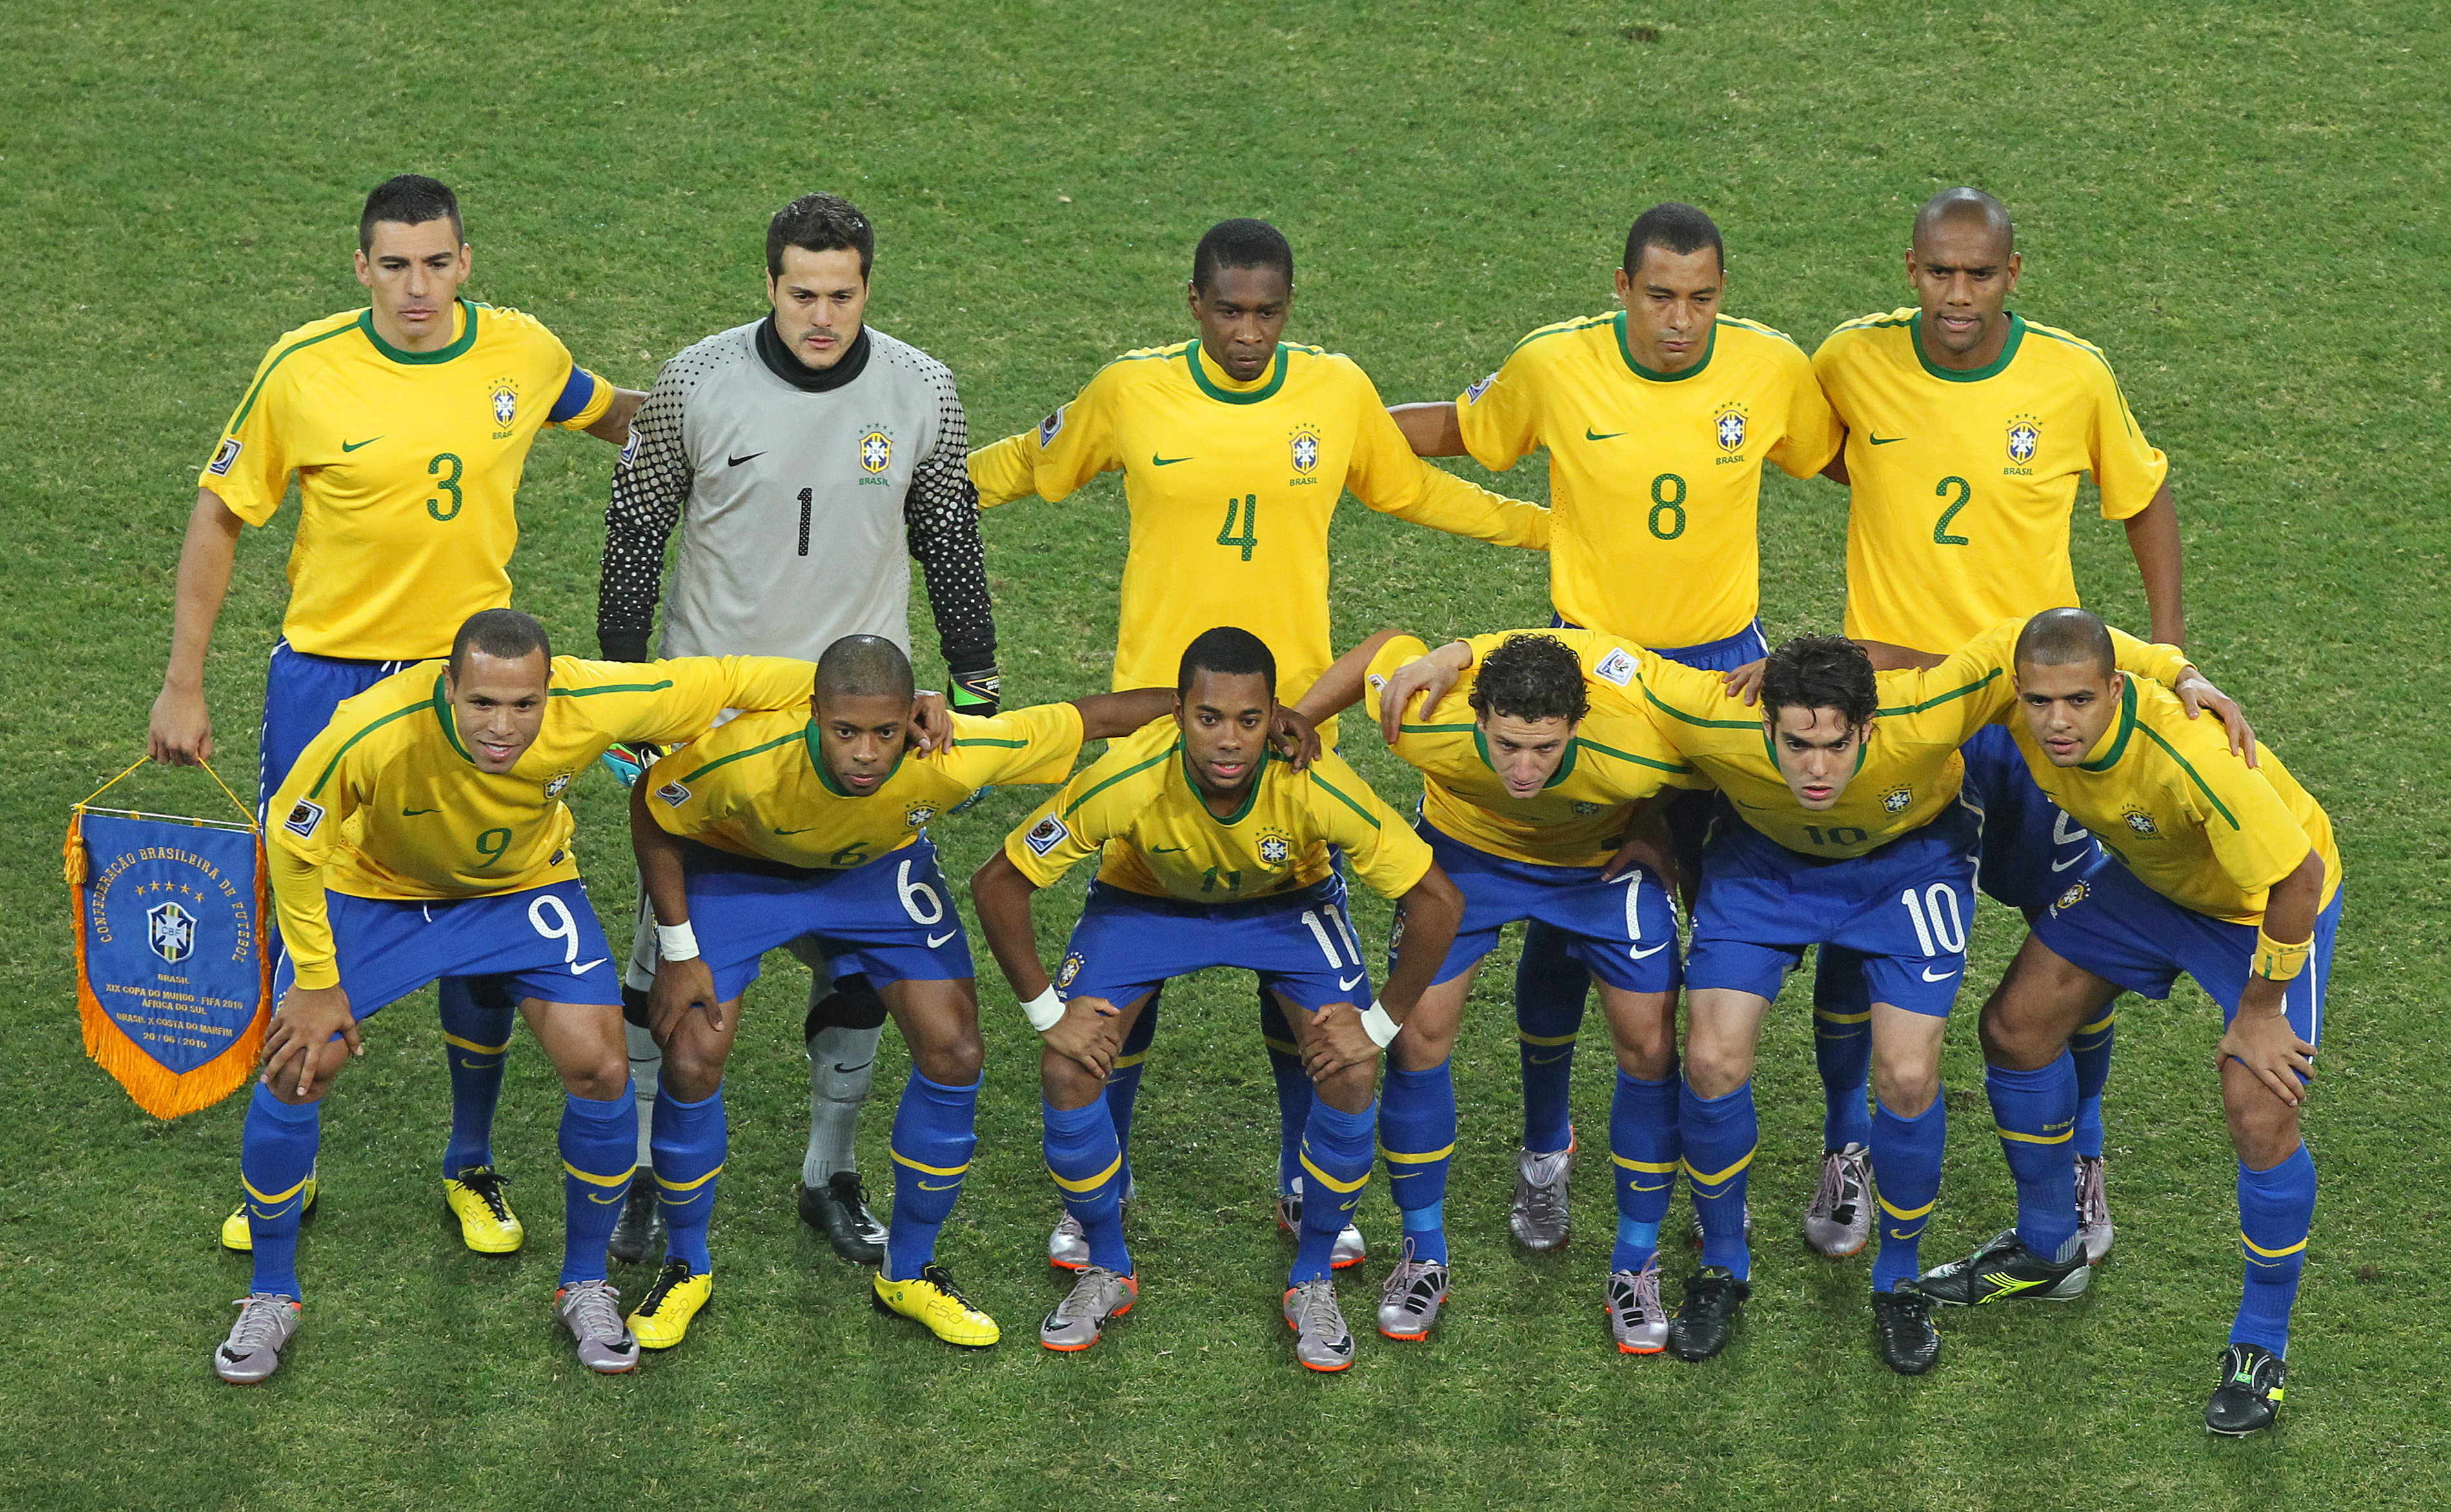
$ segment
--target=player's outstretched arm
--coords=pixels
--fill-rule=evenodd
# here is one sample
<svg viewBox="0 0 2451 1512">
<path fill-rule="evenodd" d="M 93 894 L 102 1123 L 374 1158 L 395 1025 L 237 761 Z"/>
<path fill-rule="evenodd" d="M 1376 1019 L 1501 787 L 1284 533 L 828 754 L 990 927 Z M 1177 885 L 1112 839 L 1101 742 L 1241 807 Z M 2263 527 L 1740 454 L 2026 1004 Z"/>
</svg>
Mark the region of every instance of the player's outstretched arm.
<svg viewBox="0 0 2451 1512">
<path fill-rule="evenodd" d="M 690 1009 L 702 1010 L 714 1031 L 723 1030 L 722 1013 L 711 972 L 698 951 L 689 913 L 681 840 L 658 824 L 648 805 L 650 793 L 662 783 L 642 779 L 630 785 L 629 827 L 643 891 L 649 901 L 657 939 L 657 964 L 649 1005 L 649 1030 L 658 1045 L 666 1045 Z"/>
<path fill-rule="evenodd" d="M 1338 658 L 1297 702 L 1294 709 L 1316 725 L 1361 702 L 1365 690 L 1368 667 L 1387 642 L 1408 633 L 1394 627 L 1377 632 Z"/>
<path fill-rule="evenodd" d="M 191 765 L 207 760 L 213 753 L 212 727 L 203 690 L 203 673 L 208 643 L 231 578 L 238 536 L 243 522 L 211 489 L 203 488 L 191 512 L 177 569 L 172 645 L 163 685 L 152 708 L 148 726 L 148 753 L 153 760 L 174 765 Z"/>
<path fill-rule="evenodd" d="M 2151 624 L 2151 640 L 2183 647 L 2185 631 L 2182 581 L 2182 545 L 2173 495 L 2166 480 L 2144 510 L 2123 520 L 2145 587 Z"/>
<path fill-rule="evenodd" d="M 1084 740 L 1109 739 L 1132 733 L 1172 713 L 1175 692 L 1167 688 L 1143 688 L 1092 696 L 1071 700 L 1082 716 Z"/>
<path fill-rule="evenodd" d="M 1476 656 L 1470 643 L 1456 639 L 1397 668 L 1381 693 L 1381 723 L 1383 736 L 1392 748 L 1400 738 L 1403 717 L 1417 697 L 1423 711 L 1434 708 L 1473 664 Z"/>
<path fill-rule="evenodd" d="M 1456 457 L 1468 455 L 1454 402 L 1409 403 L 1388 406 L 1388 413 L 1417 457 Z"/>
<path fill-rule="evenodd" d="M 583 428 L 584 433 L 618 446 L 626 446 L 629 439 L 631 421 L 647 397 L 645 393 L 615 387 L 611 401 L 604 414 Z"/>
</svg>

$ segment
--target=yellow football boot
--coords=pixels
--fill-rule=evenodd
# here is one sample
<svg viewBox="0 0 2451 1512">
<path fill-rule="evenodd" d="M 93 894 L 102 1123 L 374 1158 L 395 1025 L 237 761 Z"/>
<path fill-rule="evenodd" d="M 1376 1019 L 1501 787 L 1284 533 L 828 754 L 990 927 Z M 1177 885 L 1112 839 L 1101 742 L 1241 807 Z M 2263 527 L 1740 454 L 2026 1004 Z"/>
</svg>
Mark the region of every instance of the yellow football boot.
<svg viewBox="0 0 2451 1512">
<path fill-rule="evenodd" d="M 688 1261 L 668 1258 L 642 1302 L 627 1320 L 631 1331 L 640 1346 L 654 1351 L 674 1347 L 682 1342 L 691 1320 L 712 1300 L 712 1273 L 693 1273 Z"/>
<path fill-rule="evenodd" d="M 892 1282 L 878 1272 L 873 1283 L 873 1303 L 878 1309 L 916 1320 L 946 1343 L 965 1347 L 983 1348 L 996 1344 L 1001 1337 L 998 1325 L 963 1296 L 941 1266 L 930 1262 L 918 1278 Z"/>
<path fill-rule="evenodd" d="M 241 1253 L 251 1253 L 253 1247 L 247 1202 L 243 1200 L 230 1215 L 226 1217 L 220 1228 L 220 1243 L 225 1248 Z M 311 1173 L 304 1184 L 301 1212 L 302 1219 L 313 1211 L 317 1198 L 317 1180 Z"/>
<path fill-rule="evenodd" d="M 463 1167 L 456 1176 L 443 1181 L 443 1194 L 447 1208 L 459 1220 L 463 1241 L 469 1249 L 482 1254 L 507 1254 L 519 1250 L 524 1243 L 524 1227 L 508 1206 L 504 1189 L 508 1180 L 489 1166 Z"/>
</svg>

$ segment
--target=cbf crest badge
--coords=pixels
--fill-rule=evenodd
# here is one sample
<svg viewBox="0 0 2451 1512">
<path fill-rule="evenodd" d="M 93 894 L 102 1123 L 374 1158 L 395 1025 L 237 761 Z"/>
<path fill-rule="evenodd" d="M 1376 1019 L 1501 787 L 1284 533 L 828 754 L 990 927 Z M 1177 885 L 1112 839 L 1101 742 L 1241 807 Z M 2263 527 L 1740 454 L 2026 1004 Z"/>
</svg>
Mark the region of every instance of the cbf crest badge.
<svg viewBox="0 0 2451 1512">
<path fill-rule="evenodd" d="M 2024 465 L 2031 462 L 2039 448 L 2039 422 L 2034 416 L 2020 415 L 2012 419 L 2007 432 L 2007 454 L 2013 463 Z"/>
<path fill-rule="evenodd" d="M 1321 433 L 1316 425 L 1304 423 L 1294 427 L 1289 436 L 1291 464 L 1297 480 L 1307 481 L 1317 468 L 1320 460 Z"/>
<path fill-rule="evenodd" d="M 1264 863 L 1272 868 L 1284 866 L 1292 855 L 1292 845 L 1289 837 L 1280 832 L 1271 831 L 1265 834 L 1258 842 L 1257 853 Z"/>
<path fill-rule="evenodd" d="M 148 944 L 152 952 L 163 960 L 175 965 L 192 953 L 197 918 L 177 902 L 166 902 L 147 911 Z"/>
<path fill-rule="evenodd" d="M 1069 990 L 1086 965 L 1084 956 L 1078 951 L 1069 952 L 1061 964 L 1056 979 L 1057 988 Z"/>
<path fill-rule="evenodd" d="M 1714 424 L 1716 440 L 1722 452 L 1733 455 L 1742 450 L 1748 435 L 1748 416 L 1742 405 L 1729 404 L 1721 409 L 1715 419 Z"/>
<path fill-rule="evenodd" d="M 910 807 L 906 812 L 905 819 L 906 827 L 913 829 L 923 828 L 936 816 L 937 810 L 931 805 L 921 804 Z"/>
<path fill-rule="evenodd" d="M 2053 916 L 2074 907 L 2085 899 L 2089 893 L 2089 883 L 2079 881 L 2067 888 L 2051 907 Z"/>
<path fill-rule="evenodd" d="M 496 439 L 505 439 L 518 417 L 519 396 L 516 381 L 500 377 L 490 383 L 488 401 L 492 417 L 498 428 Z"/>
<path fill-rule="evenodd" d="M 2158 827 L 2151 815 L 2135 806 L 2130 806 L 2124 811 L 2123 816 L 2128 828 L 2138 835 L 2158 835 Z"/>
<path fill-rule="evenodd" d="M 1912 802 L 1912 787 L 1901 785 L 1890 790 L 1883 795 L 1882 803 L 1885 811 L 1892 815 L 1903 813 Z"/>
<path fill-rule="evenodd" d="M 881 423 L 869 426 L 858 440 L 858 461 L 861 470 L 871 478 L 877 478 L 886 473 L 892 464 L 893 448 L 892 439 L 888 428 Z"/>
</svg>

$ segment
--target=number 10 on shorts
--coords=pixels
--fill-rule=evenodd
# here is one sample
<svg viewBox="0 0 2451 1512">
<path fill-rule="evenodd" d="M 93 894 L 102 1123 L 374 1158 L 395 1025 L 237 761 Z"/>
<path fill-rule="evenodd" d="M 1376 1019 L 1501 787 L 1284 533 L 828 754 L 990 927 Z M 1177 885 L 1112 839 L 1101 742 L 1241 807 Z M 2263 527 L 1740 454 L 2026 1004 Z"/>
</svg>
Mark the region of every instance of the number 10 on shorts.
<svg viewBox="0 0 2451 1512">
<path fill-rule="evenodd" d="M 1957 893 L 1946 882 L 1935 882 L 1919 893 L 1912 887 L 1901 893 L 1900 901 L 1907 911 L 1925 956 L 1961 953 L 1967 941 Z"/>
</svg>

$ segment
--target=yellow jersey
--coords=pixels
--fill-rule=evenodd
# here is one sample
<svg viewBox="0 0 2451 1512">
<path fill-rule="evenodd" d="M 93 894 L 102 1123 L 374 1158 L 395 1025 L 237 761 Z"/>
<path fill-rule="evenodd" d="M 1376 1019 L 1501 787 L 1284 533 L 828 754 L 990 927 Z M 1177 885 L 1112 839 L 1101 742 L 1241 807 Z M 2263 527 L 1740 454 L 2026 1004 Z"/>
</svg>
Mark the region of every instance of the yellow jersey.
<svg viewBox="0 0 2451 1512">
<path fill-rule="evenodd" d="M 440 659 L 406 668 L 341 704 L 329 725 L 304 750 L 268 807 L 267 849 L 283 934 L 303 986 L 324 987 L 338 981 L 324 891 L 375 899 L 423 901 L 498 895 L 576 878 L 572 817 L 560 795 L 615 741 L 676 741 L 702 732 L 725 710 L 804 707 L 814 683 L 814 665 L 792 658 L 734 657 L 618 664 L 557 656 L 552 662 L 544 722 L 535 741 L 507 773 L 488 774 L 476 768 L 458 734 Z"/>
<path fill-rule="evenodd" d="M 1780 773 L 1760 705 L 1749 706 L 1724 689 L 1719 673 L 1696 670 L 1647 653 L 1639 656 L 1643 693 L 1661 733 L 1701 774 L 1725 792 L 1737 815 L 1762 835 L 1795 853 L 1821 857 L 1859 856 L 1931 822 L 1959 797 L 1965 773 L 1959 750 L 1982 726 L 2010 718 L 2015 707 L 2013 651 L 2024 619 L 2002 620 L 1935 667 L 1875 673 L 1879 701 L 1872 729 L 1858 745 L 1855 774 L 1832 808 L 1815 812 L 1801 807 Z M 2118 664 L 2126 671 L 2174 681 L 2187 663 L 2177 648 L 2144 642 L 2113 630 Z"/>
<path fill-rule="evenodd" d="M 1638 672 L 1632 655 L 1612 638 L 1586 630 L 1539 630 L 1470 637 L 1475 662 L 1434 708 L 1414 710 L 1393 750 L 1424 777 L 1422 815 L 1438 831 L 1488 854 L 1539 865 L 1592 867 L 1605 865 L 1624 840 L 1633 804 L 1667 786 L 1696 788 L 1710 785 L 1659 732 L 1632 692 Z M 1516 798 L 1494 769 L 1469 700 L 1480 662 L 1515 633 L 1550 636 L 1571 646 L 1582 660 L 1590 706 L 1555 774 L 1535 797 Z M 1376 718 L 1387 675 L 1427 651 L 1424 641 L 1399 636 L 1383 646 L 1367 669 L 1367 705 Z"/>
<path fill-rule="evenodd" d="M 2312 850 L 2325 871 L 2321 906 L 2328 906 L 2341 886 L 2342 862 L 2326 813 L 2277 758 L 2258 742 L 2260 767 L 2250 768 L 2230 753 L 2221 721 L 2208 715 L 2190 721 L 2177 697 L 2163 686 L 2127 677 L 2119 715 L 2085 762 L 2067 768 L 2052 765 L 2021 718 L 2010 725 L 2037 785 L 2153 891 L 2194 912 L 2237 924 L 2261 927 L 2269 887 L 2293 872 Z"/>
<path fill-rule="evenodd" d="M 946 752 L 904 756 L 874 792 L 857 796 L 842 787 L 823 760 L 818 725 L 798 709 L 746 714 L 661 757 L 642 778 L 651 795 L 645 807 L 661 829 L 725 852 L 805 869 L 849 870 L 911 844 L 931 822 L 987 785 L 1062 782 L 1084 743 L 1078 707 L 1061 702 L 1011 710 L 988 718 L 952 714 L 953 744 Z"/>
<path fill-rule="evenodd" d="M 1539 446 L 1549 451 L 1552 601 L 1561 619 L 1655 648 L 1682 648 L 1741 633 L 1758 612 L 1757 502 L 1766 461 L 1799 479 L 1821 471 L 1838 452 L 1841 429 L 1803 352 L 1785 335 L 1756 323 L 1720 315 L 1700 362 L 1674 375 L 1638 365 L 1626 344 L 1626 314 L 1621 311 L 1543 326 L 1522 339 L 1498 370 L 1456 401 L 1458 422 L 1470 455 L 1492 470 L 1505 470 Z"/>
<path fill-rule="evenodd" d="M 614 386 L 575 365 L 564 344 L 531 315 L 462 300 L 455 316 L 455 340 L 433 352 L 407 352 L 377 335 L 370 311 L 338 313 L 286 333 L 267 352 L 198 481 L 245 522 L 261 526 L 273 518 L 295 472 L 300 491 L 300 521 L 286 570 L 291 592 L 283 632 L 295 650 L 322 656 L 375 660 L 442 657 L 466 617 L 511 601 L 507 566 L 519 535 L 513 502 L 530 446 L 544 423 L 580 429 L 601 418 L 614 400 Z"/>
<path fill-rule="evenodd" d="M 2002 618 L 2079 604 L 2069 550 L 2069 520 L 2081 472 L 2095 475 L 2105 519 L 2125 520 L 2148 506 L 2167 474 L 2167 459 L 2146 441 L 2101 350 L 2065 331 L 2010 316 L 2010 332 L 1999 359 L 1984 368 L 1961 373 L 1930 364 L 1918 343 L 1919 311 L 1911 307 L 1857 319 L 1833 330 L 1814 357 L 1814 366 L 1847 432 L 1845 454 L 1851 482 L 1846 635 L 1930 651 L 1959 645 Z"/>
<path fill-rule="evenodd" d="M 1328 526 L 1335 505 L 1346 489 L 1368 507 L 1422 524 L 1503 544 L 1539 548 L 1548 544 L 1547 511 L 1490 493 L 1415 457 L 1363 370 L 1346 356 L 1282 343 L 1272 365 L 1250 384 L 1234 383 L 1191 341 L 1128 353 L 1097 373 L 1078 396 L 1036 427 L 971 454 L 969 466 L 984 509 L 1032 494 L 1058 501 L 1102 472 L 1123 470 L 1130 522 L 1112 687 L 1175 686 L 1182 653 L 1195 637 L 1219 625 L 1245 628 L 1270 647 L 1287 700 L 1306 691 L 1330 662 Z"/>
<path fill-rule="evenodd" d="M 1410 891 L 1433 865 L 1429 847 L 1338 756 L 1324 751 L 1299 774 L 1270 750 L 1243 804 L 1230 816 L 1214 815 L 1190 778 L 1179 726 L 1169 717 L 1118 740 L 1010 834 L 1004 853 L 1037 887 L 1048 887 L 1079 860 L 1105 848 L 1097 880 L 1136 893 L 1207 904 L 1245 901 L 1299 890 L 1330 875 L 1329 845 L 1340 846 L 1365 883 L 1389 898 Z"/>
</svg>

